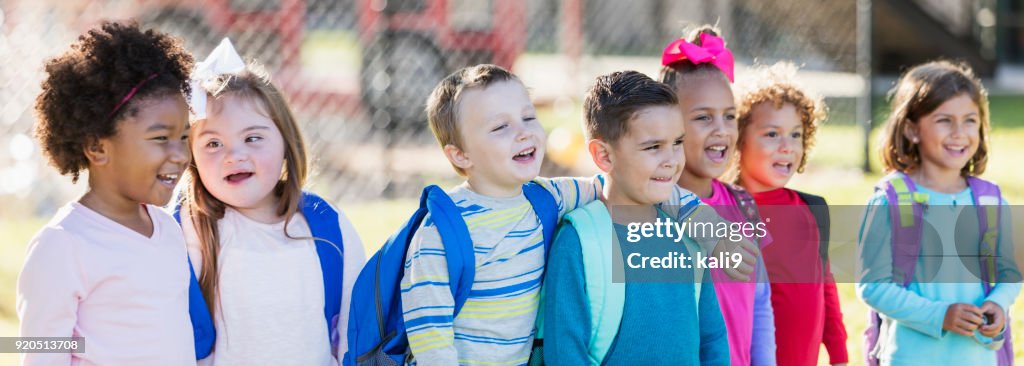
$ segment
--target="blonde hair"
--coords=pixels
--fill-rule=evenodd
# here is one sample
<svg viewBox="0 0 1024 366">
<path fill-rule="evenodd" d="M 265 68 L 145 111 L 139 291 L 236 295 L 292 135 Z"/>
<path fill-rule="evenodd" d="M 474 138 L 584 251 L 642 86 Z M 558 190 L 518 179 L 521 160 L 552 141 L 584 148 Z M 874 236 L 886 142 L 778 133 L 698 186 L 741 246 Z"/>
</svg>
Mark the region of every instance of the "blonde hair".
<svg viewBox="0 0 1024 366">
<path fill-rule="evenodd" d="M 249 99 L 264 110 L 280 132 L 285 144 L 285 168 L 272 193 L 278 198 L 276 213 L 285 219 L 285 229 L 301 206 L 302 188 L 307 177 L 308 167 L 306 148 L 297 123 L 282 94 L 271 82 L 266 72 L 256 65 L 250 65 L 240 74 L 224 74 L 204 84 L 202 92 L 207 92 L 211 102 L 231 96 Z M 200 242 L 200 250 L 203 259 L 199 284 L 211 313 L 215 310 L 218 281 L 218 264 L 219 238 L 216 222 L 224 216 L 226 204 L 215 197 L 206 189 L 198 172 L 194 159 L 188 169 L 188 182 L 182 206 L 187 208 Z"/>
<path fill-rule="evenodd" d="M 804 171 L 809 153 L 815 143 L 815 137 L 818 127 L 827 119 L 828 113 L 827 107 L 820 96 L 813 95 L 796 83 L 795 78 L 798 68 L 790 62 L 780 62 L 770 66 L 762 66 L 756 69 L 753 77 L 737 86 L 737 123 L 739 132 L 737 146 L 737 151 L 741 151 L 744 143 L 745 129 L 751 122 L 752 112 L 755 107 L 763 103 L 769 103 L 777 109 L 788 103 L 794 106 L 803 126 L 802 142 L 803 152 L 796 171 L 800 174 Z"/>
<path fill-rule="evenodd" d="M 486 64 L 482 64 L 463 68 L 445 77 L 433 90 L 427 101 L 426 110 L 429 125 L 439 145 L 443 148 L 447 145 L 452 145 L 460 149 L 463 149 L 458 120 L 458 106 L 461 99 L 461 94 L 466 90 L 476 88 L 483 88 L 504 81 L 519 81 L 518 77 L 498 65 Z M 458 174 L 465 176 L 465 170 L 452 165 Z"/>
<path fill-rule="evenodd" d="M 988 158 L 988 143 L 987 136 L 990 130 L 989 109 L 987 91 L 968 65 L 941 60 L 922 64 L 914 67 L 901 76 L 895 87 L 889 93 L 892 111 L 886 123 L 881 143 L 881 158 L 886 171 L 910 172 L 918 168 L 921 162 L 920 152 L 917 144 L 911 142 L 904 134 L 907 123 L 917 123 L 918 119 L 932 113 L 943 103 L 961 94 L 967 94 L 978 107 L 981 126 L 979 147 L 972 158 L 961 170 L 961 176 L 980 175 L 985 171 Z"/>
</svg>

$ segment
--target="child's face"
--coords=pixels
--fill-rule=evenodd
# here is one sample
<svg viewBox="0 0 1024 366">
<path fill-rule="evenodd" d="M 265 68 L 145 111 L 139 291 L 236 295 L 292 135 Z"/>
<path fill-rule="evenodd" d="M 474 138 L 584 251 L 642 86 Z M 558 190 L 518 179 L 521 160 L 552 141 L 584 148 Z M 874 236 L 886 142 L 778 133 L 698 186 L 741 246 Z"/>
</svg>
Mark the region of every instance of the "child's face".
<svg viewBox="0 0 1024 366">
<path fill-rule="evenodd" d="M 690 175 L 707 179 L 717 178 L 726 172 L 737 141 L 738 132 L 734 99 L 730 86 L 723 78 L 713 78 L 707 77 L 694 80 L 685 90 L 679 90 L 680 104 L 685 122 L 686 139 L 684 143 L 686 159 L 685 169 Z"/>
<path fill-rule="evenodd" d="M 208 103 L 207 119 L 199 121 L 193 126 L 192 150 L 200 177 L 206 189 L 215 197 L 227 205 L 240 210 L 266 209 L 276 204 L 273 188 L 281 180 L 284 163 L 285 145 L 282 135 L 259 101 L 244 97 L 228 96 Z"/>
<path fill-rule="evenodd" d="M 545 132 L 536 117 L 536 112 L 525 88 L 518 81 L 506 81 L 490 85 L 485 88 L 475 88 L 464 91 L 459 106 L 459 120 L 462 145 L 463 168 L 472 186 L 484 194 L 515 194 L 522 185 L 538 176 L 543 158 L 546 139 Z"/>
<path fill-rule="evenodd" d="M 923 166 L 929 165 L 946 170 L 958 172 L 967 164 L 977 151 L 980 143 L 980 133 L 981 125 L 979 108 L 967 94 L 961 94 L 944 102 L 934 111 L 918 119 L 916 124 L 911 123 L 907 125 L 910 130 L 906 132 L 912 140 L 917 137 Z"/>
<path fill-rule="evenodd" d="M 667 200 L 671 195 L 685 163 L 685 153 L 682 145 L 685 132 L 682 121 L 682 114 L 677 106 L 653 106 L 641 109 L 628 123 L 627 133 L 617 141 L 608 145 L 610 165 L 607 170 L 611 182 L 609 186 L 619 193 L 621 198 L 614 203 L 618 204 L 652 205 Z"/>
<path fill-rule="evenodd" d="M 173 95 L 140 101 L 137 113 L 118 122 L 116 135 L 99 141 L 105 148 L 108 158 L 103 166 L 90 167 L 91 174 L 100 174 L 109 175 L 110 180 L 104 179 L 104 187 L 92 187 L 92 189 L 114 189 L 118 195 L 134 202 L 163 206 L 167 204 L 173 194 L 173 190 L 189 162 L 190 157 L 187 144 L 188 132 L 188 108 L 183 96 L 177 93 Z"/>
<path fill-rule="evenodd" d="M 744 140 L 740 160 L 740 168 L 741 180 L 748 190 L 755 192 L 761 192 L 783 187 L 792 177 L 799 165 L 804 153 L 803 138 L 803 123 L 793 104 L 785 103 L 777 110 L 772 103 L 760 103 L 752 108 L 750 122 L 745 128 Z"/>
</svg>

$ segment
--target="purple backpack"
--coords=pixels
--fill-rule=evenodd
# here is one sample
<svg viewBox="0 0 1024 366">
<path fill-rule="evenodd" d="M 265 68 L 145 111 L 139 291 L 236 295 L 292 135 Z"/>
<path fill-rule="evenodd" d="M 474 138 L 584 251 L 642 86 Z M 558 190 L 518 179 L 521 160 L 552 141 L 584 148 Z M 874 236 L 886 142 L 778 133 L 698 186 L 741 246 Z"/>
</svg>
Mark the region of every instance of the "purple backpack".
<svg viewBox="0 0 1024 366">
<path fill-rule="evenodd" d="M 876 191 L 884 191 L 888 202 L 892 227 L 893 280 L 905 287 L 911 283 L 918 256 L 920 252 L 923 233 L 922 219 L 923 211 L 922 203 L 927 202 L 927 196 L 918 192 L 912 180 L 904 174 L 898 172 L 886 176 L 876 187 Z M 994 196 L 1001 201 L 1001 192 L 996 184 L 975 177 L 968 177 L 967 181 L 972 193 L 973 202 L 979 206 L 977 210 L 981 235 L 980 262 L 983 282 L 986 294 L 992 292 L 995 273 L 995 252 L 998 241 L 1000 211 L 998 206 L 987 206 L 982 210 L 979 198 L 983 196 Z M 864 334 L 865 340 L 864 356 L 867 366 L 879 366 L 879 360 L 876 352 L 882 320 L 877 312 L 872 310 L 869 315 L 869 324 Z M 1004 334 L 1004 345 L 997 351 L 997 365 L 1002 366 L 1013 366 L 1013 352 L 1011 342 L 1010 322 L 1008 318 Z"/>
</svg>

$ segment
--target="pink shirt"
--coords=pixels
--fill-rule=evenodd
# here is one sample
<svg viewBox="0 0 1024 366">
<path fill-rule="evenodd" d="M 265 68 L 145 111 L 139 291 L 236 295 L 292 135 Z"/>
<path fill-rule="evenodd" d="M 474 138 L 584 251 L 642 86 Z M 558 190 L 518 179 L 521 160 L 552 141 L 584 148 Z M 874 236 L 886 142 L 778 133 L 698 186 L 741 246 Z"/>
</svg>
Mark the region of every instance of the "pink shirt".
<svg viewBox="0 0 1024 366">
<path fill-rule="evenodd" d="M 720 269 L 712 269 L 711 273 L 727 330 L 730 348 L 731 365 L 774 365 L 774 352 L 756 352 L 753 348 L 753 343 L 757 342 L 761 343 L 774 342 L 774 339 L 764 339 L 766 334 L 755 334 L 755 301 L 758 285 L 766 287 L 764 278 L 759 284 L 756 279 L 748 282 L 739 282 L 733 281 Z M 734 222 L 747 222 L 735 199 L 724 184 L 717 180 L 712 180 L 712 193 L 710 197 L 700 199 L 705 203 L 715 208 L 716 212 L 725 219 Z M 771 242 L 771 237 L 767 236 L 758 241 L 762 248 Z M 770 346 L 759 344 L 757 346 Z M 755 335 L 760 339 L 755 340 Z"/>
<path fill-rule="evenodd" d="M 56 215 L 32 240 L 17 286 L 17 310 L 20 321 L 20 335 L 28 337 L 84 337 L 85 353 L 30 353 L 22 355 L 23 365 L 195 365 L 195 354 L 188 305 L 189 275 L 184 237 L 173 217 L 153 206 L 146 206 L 155 228 L 150 238 L 119 224 L 76 202 L 72 202 L 61 208 Z"/>
</svg>

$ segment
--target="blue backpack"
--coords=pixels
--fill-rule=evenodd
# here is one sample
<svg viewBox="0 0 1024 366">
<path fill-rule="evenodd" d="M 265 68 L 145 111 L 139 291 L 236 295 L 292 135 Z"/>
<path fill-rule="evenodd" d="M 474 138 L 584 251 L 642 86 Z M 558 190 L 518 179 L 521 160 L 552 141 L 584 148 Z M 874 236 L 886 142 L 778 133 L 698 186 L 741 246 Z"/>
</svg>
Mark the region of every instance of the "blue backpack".
<svg viewBox="0 0 1024 366">
<path fill-rule="evenodd" d="M 322 271 L 325 301 L 323 310 L 328 331 L 327 336 L 332 345 L 337 344 L 338 338 L 337 326 L 341 303 L 343 264 L 343 240 L 339 222 L 339 214 L 328 203 L 318 196 L 309 192 L 302 192 L 301 211 L 307 222 L 314 240 Z M 212 351 L 216 338 L 216 332 L 212 318 L 189 258 L 190 281 L 189 292 L 189 311 L 194 334 L 195 349 L 197 360 L 208 357 Z M 173 217 L 181 223 L 180 204 L 174 208 Z"/>
<path fill-rule="evenodd" d="M 357 278 L 353 290 L 349 321 L 348 338 L 349 349 L 343 360 L 345 366 L 384 365 L 400 365 L 412 359 L 402 309 L 400 283 L 404 275 L 404 264 L 411 239 L 429 212 L 431 222 L 439 232 L 445 251 L 449 275 L 449 286 L 455 302 L 453 317 L 457 316 L 469 296 L 475 276 L 475 259 L 472 241 L 467 227 L 462 217 L 462 211 L 441 188 L 433 185 L 425 188 L 422 193 L 419 208 L 397 233 L 391 236 L 383 246 L 368 262 Z M 536 182 L 530 182 L 523 186 L 524 193 L 541 221 L 546 255 L 557 223 L 557 205 L 552 195 Z"/>
</svg>

